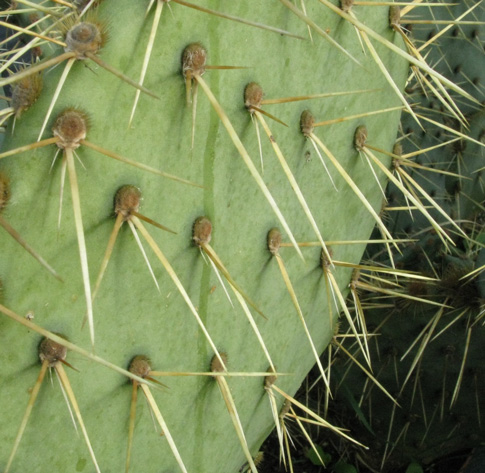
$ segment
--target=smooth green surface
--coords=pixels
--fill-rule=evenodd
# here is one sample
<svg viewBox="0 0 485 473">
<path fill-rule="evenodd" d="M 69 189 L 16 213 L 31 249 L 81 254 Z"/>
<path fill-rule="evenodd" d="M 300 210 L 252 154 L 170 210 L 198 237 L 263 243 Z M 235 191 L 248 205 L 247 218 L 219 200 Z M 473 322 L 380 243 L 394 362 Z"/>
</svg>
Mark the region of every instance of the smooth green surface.
<svg viewBox="0 0 485 473">
<path fill-rule="evenodd" d="M 259 81 L 268 98 L 363 89 L 380 89 L 371 93 L 264 107 L 289 124 L 289 128 L 268 122 L 309 204 L 325 240 L 366 239 L 375 223 L 333 167 L 328 165 L 340 192 L 335 192 L 311 144 L 299 132 L 300 111 L 310 107 L 317 121 L 400 105 L 369 55 L 363 55 L 354 28 L 315 2 L 307 2 L 308 14 L 363 64 L 360 68 L 314 33 L 313 41 L 290 38 L 200 13 L 171 2 L 172 15 L 165 4 L 145 84 L 161 96 L 160 102 L 142 95 L 132 128 L 127 126 L 135 90 L 91 63 L 74 65 L 52 116 L 67 106 L 82 107 L 92 118 L 87 140 L 125 156 L 204 185 L 203 190 L 176 183 L 117 162 L 82 147 L 77 151 L 86 171 L 76 161 L 91 280 L 94 284 L 114 221 L 111 216 L 114 192 L 123 184 L 137 184 L 145 195 L 141 213 L 179 232 L 175 235 L 149 228 L 185 286 L 218 347 L 228 353 L 230 371 L 265 371 L 269 365 L 234 295 L 230 306 L 214 273 L 191 244 L 191 225 L 198 215 L 207 215 L 215 225 L 211 244 L 235 280 L 257 303 L 269 320 L 254 315 L 277 369 L 292 375 L 278 379 L 279 387 L 292 394 L 315 361 L 277 266 L 266 249 L 266 233 L 279 222 L 239 156 L 203 91 L 199 90 L 195 147 L 190 150 L 191 110 L 185 103 L 185 87 L 179 70 L 182 51 L 188 43 L 201 40 L 208 50 L 208 64 L 246 66 L 243 70 L 209 71 L 203 76 L 225 110 L 259 170 L 259 154 L 254 127 L 243 105 L 243 89 L 249 81 Z M 57 234 L 60 167 L 58 161 L 50 172 L 55 146 L 0 160 L 0 170 L 9 174 L 12 184 L 12 200 L 3 215 L 66 279 L 61 285 L 4 232 L 0 232 L 0 273 L 4 286 L 4 304 L 22 315 L 33 309 L 37 324 L 68 336 L 70 340 L 86 348 L 90 345 L 87 327 L 81 330 L 85 304 L 68 180 L 66 184 L 61 231 Z M 128 227 L 123 225 L 94 307 L 97 354 L 125 368 L 136 353 L 150 356 L 154 370 L 207 371 L 213 353 L 180 294 L 147 245 L 147 251 L 162 292 L 158 293 Z M 169 389 L 154 394 L 189 472 L 237 472 L 245 459 L 216 383 L 208 378 L 164 378 Z M 119 472 L 125 467 L 131 385 L 119 375 L 71 353 L 67 359 L 82 372 L 68 372 L 102 472 Z M 12 471 L 94 471 L 84 442 L 74 431 L 59 386 L 45 381 L 12 467 Z M 36 352 L 39 337 L 4 317 L 0 318 L 0 415 L 1 421 L 0 468 L 5 465 L 39 368 Z M 100 13 L 110 23 L 110 39 L 99 56 L 131 77 L 138 78 L 153 13 L 144 20 L 146 2 L 104 0 Z M 371 144 L 390 150 L 396 135 L 399 112 L 336 124 L 316 131 L 377 209 L 382 196 L 368 167 L 352 147 L 354 128 L 365 122 Z M 318 349 L 322 351 L 332 336 L 318 248 L 304 249 L 305 264 L 290 247 L 280 250 Z M 228 379 L 253 455 L 273 426 L 261 378 Z M 140 391 L 131 471 L 166 473 L 179 470 L 165 439 L 157 434 Z M 265 164 L 264 179 L 299 242 L 317 240 L 261 129 Z M 290 30 L 307 38 L 306 26 L 279 2 L 242 2 L 206 1 L 206 6 Z M 17 122 L 14 136 L 5 142 L 5 150 L 35 141 L 63 65 L 45 74 L 45 91 L 38 103 Z M 389 38 L 395 37 L 387 26 L 387 7 L 355 7 L 356 16 Z M 403 84 L 408 65 L 376 46 L 399 84 Z M 334 247 L 335 259 L 358 262 L 363 245 Z M 347 285 L 350 271 L 336 271 L 342 291 Z"/>
</svg>

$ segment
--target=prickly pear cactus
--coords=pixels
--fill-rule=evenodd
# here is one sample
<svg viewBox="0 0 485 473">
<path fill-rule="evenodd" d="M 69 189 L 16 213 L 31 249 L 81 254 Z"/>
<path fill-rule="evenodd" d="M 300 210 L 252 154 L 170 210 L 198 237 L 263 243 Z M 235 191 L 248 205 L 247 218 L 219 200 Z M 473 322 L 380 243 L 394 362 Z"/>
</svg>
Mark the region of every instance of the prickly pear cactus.
<svg viewBox="0 0 485 473">
<path fill-rule="evenodd" d="M 262 373 L 273 363 L 279 374 L 276 385 L 292 395 L 332 336 L 333 328 L 320 261 L 320 248 L 282 247 L 276 257 L 266 249 L 266 236 L 271 227 L 280 227 L 283 242 L 319 241 L 315 226 L 324 240 L 366 240 L 376 222 L 335 166 L 328 164 L 336 192 L 311 142 L 299 130 L 300 113 L 309 108 L 317 121 L 361 115 L 314 131 L 375 209 L 380 204 L 379 190 L 369 169 L 353 146 L 354 129 L 365 123 L 372 144 L 390 151 L 396 136 L 401 104 L 372 55 L 363 53 L 355 27 L 320 2 L 307 2 L 307 16 L 289 2 L 203 2 L 202 6 L 294 33 L 295 37 L 223 18 L 187 7 L 183 1 L 138 2 L 105 0 L 84 19 L 102 30 L 94 48 L 76 49 L 66 29 L 79 26 L 78 12 L 60 2 L 42 2 L 37 12 L 19 2 L 9 12 L 18 22 L 39 21 L 31 30 L 58 41 L 42 44 L 43 62 L 62 56 L 63 62 L 42 72 L 44 87 L 37 101 L 6 127 L 5 151 L 35 143 L 45 121 L 44 146 L 33 146 L 0 159 L 2 183 L 10 188 L 9 200 L 2 207 L 2 217 L 62 279 L 62 283 L 5 231 L 0 232 L 0 277 L 3 284 L 0 355 L 0 415 L 1 421 L 0 468 L 12 471 L 93 471 L 95 458 L 101 472 L 122 472 L 130 450 L 130 471 L 237 472 L 248 459 L 219 388 L 228 385 L 252 456 L 275 425 L 261 375 L 218 378 L 197 375 L 159 378 L 165 386 L 140 387 L 138 397 L 148 395 L 149 405 L 138 399 L 136 417 L 132 416 L 132 383 L 126 376 L 71 350 L 65 360 L 79 371 L 62 368 L 61 357 L 39 359 L 40 334 L 4 316 L 12 311 L 125 370 L 137 354 L 150 359 L 150 369 L 135 372 L 145 377 L 150 371 L 208 373 L 216 350 L 227 354 L 228 372 Z M 355 14 L 368 28 L 402 49 L 402 40 L 389 27 L 387 6 L 358 6 Z M 244 90 L 249 82 L 259 82 L 267 99 L 330 93 L 353 93 L 295 102 L 245 107 Z M 403 89 L 409 63 L 376 41 L 373 46 L 399 89 Z M 137 89 L 105 69 L 105 63 L 138 83 L 153 22 L 160 18 L 143 86 L 136 110 L 130 122 Z M 272 147 L 277 143 L 316 223 L 312 224 Z M 207 65 L 182 63 L 183 50 L 194 42 L 204 46 Z M 364 244 L 334 246 L 334 259 L 358 262 Z M 311 347 L 281 271 L 283 261 L 315 347 Z M 29 400 L 42 366 L 60 380 L 42 384 L 33 407 Z M 269 131 L 260 126 L 263 165 L 253 120 L 261 122 L 261 107 L 290 126 L 265 118 Z M 200 215 L 210 219 L 211 240 L 202 235 L 193 240 L 193 224 Z M 64 397 L 72 403 L 72 392 L 78 402 L 71 415 L 84 423 L 75 434 Z M 10 456 L 28 405 L 32 410 L 14 457 Z M 350 280 L 349 268 L 332 269 L 342 291 Z M 157 402 L 163 422 L 154 429 L 150 413 Z M 119 230 L 108 260 L 105 255 L 115 225 Z M 224 111 L 224 122 L 208 98 L 212 94 Z M 134 191 L 125 202 L 116 191 L 124 186 Z M 318 27 L 309 39 L 305 18 Z M 77 116 L 62 129 L 66 110 Z M 206 66 L 240 66 L 241 69 L 213 70 Z M 144 217 L 168 227 L 174 234 L 150 224 Z M 132 445 L 128 448 L 130 427 L 134 425 Z M 395 110 L 365 116 L 391 107 Z M 96 286 L 102 266 L 105 275 Z M 67 73 L 62 90 L 56 89 Z"/>
</svg>

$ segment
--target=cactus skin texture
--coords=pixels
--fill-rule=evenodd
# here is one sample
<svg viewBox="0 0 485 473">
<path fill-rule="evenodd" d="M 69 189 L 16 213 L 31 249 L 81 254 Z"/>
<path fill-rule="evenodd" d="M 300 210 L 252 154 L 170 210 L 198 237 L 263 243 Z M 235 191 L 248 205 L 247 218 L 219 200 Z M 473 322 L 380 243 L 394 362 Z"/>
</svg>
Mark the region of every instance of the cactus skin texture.
<svg viewBox="0 0 485 473">
<path fill-rule="evenodd" d="M 266 234 L 274 226 L 282 227 L 236 150 L 200 87 L 198 93 L 195 141 L 191 150 L 191 108 L 187 106 L 180 62 L 184 46 L 199 40 L 208 50 L 208 64 L 248 67 L 240 70 L 207 70 L 204 77 L 229 117 L 256 166 L 260 163 L 255 131 L 242 97 L 246 83 L 258 81 L 268 98 L 377 88 L 375 92 L 269 106 L 267 110 L 289 124 L 289 129 L 271 121 L 270 126 L 304 194 L 325 240 L 367 239 L 375 222 L 337 172 L 329 166 L 340 192 L 334 190 L 313 149 L 298 130 L 301 111 L 309 107 L 318 120 L 350 116 L 401 104 L 370 57 L 362 53 L 354 28 L 317 2 L 307 3 L 308 15 L 362 63 L 362 68 L 314 33 L 313 42 L 281 35 L 211 16 L 171 2 L 173 16 L 165 5 L 144 85 L 161 97 L 158 101 L 142 93 L 131 129 L 127 125 L 136 90 L 92 63 L 75 63 L 60 94 L 44 137 L 48 137 L 56 116 L 66 107 L 79 107 L 90 119 L 87 140 L 124 156 L 200 184 L 203 189 L 182 184 L 115 161 L 81 145 L 76 151 L 87 170 L 76 164 L 91 287 L 94 283 L 113 227 L 113 200 L 116 190 L 126 183 L 142 189 L 141 213 L 176 231 L 176 235 L 145 225 L 174 268 L 219 350 L 227 353 L 229 371 L 264 372 L 269 364 L 234 295 L 232 308 L 212 268 L 203 261 L 199 249 L 192 244 L 192 224 L 199 215 L 207 215 L 213 223 L 212 246 L 236 282 L 251 296 L 268 320 L 253 313 L 274 364 L 285 374 L 277 382 L 287 393 L 294 393 L 315 361 L 277 265 L 266 248 Z M 86 305 L 68 181 L 66 185 L 61 226 L 57 232 L 60 172 L 59 158 L 50 171 L 55 144 L 0 160 L 0 170 L 10 178 L 12 198 L 2 214 L 64 279 L 64 284 L 56 280 L 4 232 L 0 232 L 0 275 L 3 287 L 3 304 L 21 315 L 34 312 L 34 322 L 89 350 L 89 328 L 82 326 Z M 148 246 L 144 244 L 160 289 L 158 293 L 128 226 L 122 227 L 94 304 L 95 353 L 125 369 L 136 354 L 150 357 L 152 370 L 208 372 L 213 352 L 175 285 Z M 246 460 L 214 379 L 194 376 L 162 378 L 168 389 L 151 389 L 189 472 L 237 472 Z M 127 451 L 131 385 L 125 377 L 70 351 L 66 359 L 81 372 L 68 372 L 101 472 L 123 472 Z M 94 471 L 84 440 L 75 433 L 58 382 L 43 384 L 10 471 Z M 37 349 L 41 336 L 2 316 L 0 320 L 0 432 L 0 470 L 5 467 L 39 369 Z M 104 0 L 97 14 L 109 24 L 109 39 L 98 56 L 135 80 L 139 75 L 154 12 L 145 17 L 146 2 Z M 316 131 L 377 209 L 381 196 L 369 169 L 352 146 L 353 131 L 364 122 L 374 145 L 391 150 L 401 114 L 397 111 L 339 123 Z M 304 249 L 305 263 L 291 247 L 280 249 L 318 352 L 323 351 L 333 334 L 317 248 Z M 261 377 L 228 378 L 252 455 L 274 426 Z M 130 471 L 167 473 L 180 470 L 165 439 L 155 431 L 146 405 L 139 398 Z M 264 179 L 299 242 L 317 240 L 263 132 Z M 307 36 L 306 25 L 279 2 L 201 2 L 212 8 Z M 43 95 L 17 122 L 13 136 L 7 131 L 4 150 L 35 142 L 64 65 L 44 73 Z M 400 46 L 402 41 L 388 27 L 387 7 L 359 8 L 359 19 Z M 408 70 L 407 62 L 376 44 L 376 49 L 402 89 Z M 361 244 L 334 247 L 335 259 L 358 262 L 364 248 Z M 342 291 L 348 284 L 351 270 L 334 270 Z M 44 47 L 45 56 L 62 53 L 60 46 Z"/>
</svg>

